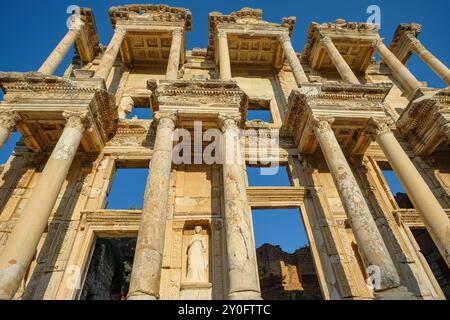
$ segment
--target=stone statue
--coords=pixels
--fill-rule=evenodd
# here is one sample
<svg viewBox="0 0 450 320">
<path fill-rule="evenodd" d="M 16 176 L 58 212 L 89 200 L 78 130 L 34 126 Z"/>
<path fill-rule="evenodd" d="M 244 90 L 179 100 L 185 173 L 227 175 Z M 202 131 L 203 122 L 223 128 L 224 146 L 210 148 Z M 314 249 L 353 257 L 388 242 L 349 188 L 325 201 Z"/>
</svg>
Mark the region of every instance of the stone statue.
<svg viewBox="0 0 450 320">
<path fill-rule="evenodd" d="M 195 283 L 207 282 L 207 277 L 206 279 L 208 265 L 206 251 L 207 253 L 207 247 L 206 242 L 203 235 L 201 234 L 202 230 L 202 226 L 196 226 L 194 230 L 194 234 L 191 239 L 188 245 L 187 250 L 187 270 L 186 281 L 189 282 L 197 282 Z"/>
</svg>

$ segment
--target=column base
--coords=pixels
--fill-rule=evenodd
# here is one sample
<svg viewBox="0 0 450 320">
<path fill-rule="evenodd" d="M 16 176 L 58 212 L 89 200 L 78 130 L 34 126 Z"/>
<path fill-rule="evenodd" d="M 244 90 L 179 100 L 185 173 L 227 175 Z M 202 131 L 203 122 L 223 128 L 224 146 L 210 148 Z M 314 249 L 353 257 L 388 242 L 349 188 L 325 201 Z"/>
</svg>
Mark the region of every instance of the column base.
<svg viewBox="0 0 450 320">
<path fill-rule="evenodd" d="M 155 296 L 144 294 L 134 294 L 136 295 L 131 295 L 127 297 L 127 300 L 158 300 Z"/>
<path fill-rule="evenodd" d="M 399 286 L 401 287 L 392 288 L 382 291 L 378 292 L 374 292 L 375 300 L 418 300 L 418 298 L 411 293 L 406 287 L 402 286 Z"/>
<path fill-rule="evenodd" d="M 234 292 L 229 294 L 228 297 L 229 300 L 263 300 L 260 293 L 259 292 L 251 291 L 242 291 L 240 292 Z"/>
</svg>

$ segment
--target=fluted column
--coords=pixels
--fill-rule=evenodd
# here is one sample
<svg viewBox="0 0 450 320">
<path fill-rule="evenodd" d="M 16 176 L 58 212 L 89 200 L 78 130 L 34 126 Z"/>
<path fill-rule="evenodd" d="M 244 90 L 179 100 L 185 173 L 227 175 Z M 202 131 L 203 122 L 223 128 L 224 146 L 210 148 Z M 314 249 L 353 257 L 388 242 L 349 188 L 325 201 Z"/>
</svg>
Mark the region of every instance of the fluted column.
<svg viewBox="0 0 450 320">
<path fill-rule="evenodd" d="M 0 299 L 9 299 L 13 298 L 36 251 L 38 244 L 47 225 L 49 217 L 51 213 L 80 143 L 84 132 L 87 117 L 87 113 L 65 112 L 64 115 L 68 121 L 61 135 L 40 176 L 39 180 L 12 231 L 0 256 Z"/>
<path fill-rule="evenodd" d="M 327 117 L 314 117 L 313 124 L 314 133 L 318 140 L 325 159 L 336 186 L 342 203 L 346 213 L 362 258 L 366 267 L 375 266 L 379 268 L 381 279 L 380 288 L 374 288 L 379 291 L 397 287 L 400 285 L 399 276 L 392 260 L 361 191 L 344 155 L 330 125 L 335 120 Z"/>
<path fill-rule="evenodd" d="M 349 82 L 353 84 L 361 84 L 351 69 L 334 44 L 332 40 L 329 36 L 324 36 L 320 41 L 324 46 L 326 51 L 332 62 L 335 66 L 342 79 Z"/>
<path fill-rule="evenodd" d="M 246 300 L 261 299 L 257 270 L 256 257 L 256 251 L 252 233 L 250 215 L 246 191 L 242 158 L 243 156 L 240 147 L 239 129 L 237 123 L 240 116 L 220 115 L 221 127 L 223 134 L 223 174 L 225 221 L 226 243 L 228 258 L 229 286 L 229 291 L 228 298 L 231 300 L 237 300 L 242 299 Z"/>
<path fill-rule="evenodd" d="M 450 69 L 446 66 L 429 51 L 423 45 L 418 39 L 411 35 L 410 34 L 407 38 L 409 42 L 411 47 L 426 64 L 442 79 L 443 79 L 446 84 L 450 86 Z"/>
<path fill-rule="evenodd" d="M 418 212 L 433 240 L 447 264 L 450 268 L 450 220 L 429 187 L 399 143 L 390 129 L 391 121 L 384 119 L 371 119 L 370 123 L 372 131 L 377 142 L 381 148 L 409 197 L 415 208 Z"/>
<path fill-rule="evenodd" d="M 126 95 L 122 97 L 119 105 L 118 112 L 119 119 L 125 119 L 127 116 L 127 114 L 132 112 L 134 107 L 134 101 L 131 97 Z"/>
<path fill-rule="evenodd" d="M 48 75 L 52 75 L 64 59 L 70 49 L 73 45 L 80 33 L 81 27 L 74 27 L 69 30 L 53 51 L 39 69 L 38 72 Z"/>
<path fill-rule="evenodd" d="M 375 39 L 372 43 L 373 48 L 379 53 L 382 59 L 388 66 L 391 70 L 394 75 L 398 80 L 406 92 L 410 93 L 417 89 L 417 88 L 421 87 L 421 84 L 414 76 L 409 70 L 385 45 L 381 39 Z"/>
<path fill-rule="evenodd" d="M 3 147 L 14 130 L 14 129 L 16 125 L 21 119 L 21 118 L 17 112 L 13 111 L 0 111 L 0 149 Z"/>
<path fill-rule="evenodd" d="M 224 80 L 228 80 L 232 78 L 231 71 L 231 66 L 229 52 L 227 34 L 225 31 L 218 31 L 219 54 L 220 79 Z"/>
<path fill-rule="evenodd" d="M 102 78 L 106 81 L 110 73 L 119 52 L 121 46 L 126 34 L 126 30 L 121 28 L 116 28 L 113 36 L 105 52 L 104 53 L 97 70 L 96 69 L 95 77 Z"/>
<path fill-rule="evenodd" d="M 155 114 L 155 118 L 158 122 L 154 148 L 149 169 L 149 174 L 146 187 L 143 209 L 137 240 L 128 296 L 128 300 L 153 300 L 159 298 L 160 282 L 162 262 L 164 247 L 165 233 L 168 210 L 168 202 L 172 160 L 173 138 L 176 117 L 174 113 L 169 113 L 159 112 Z"/>
<path fill-rule="evenodd" d="M 283 32 L 278 35 L 279 40 L 286 58 L 287 59 L 293 73 L 296 82 L 299 87 L 303 83 L 308 83 L 309 81 L 298 58 L 292 45 L 291 38 L 287 32 Z"/>
<path fill-rule="evenodd" d="M 172 33 L 172 39 L 167 68 L 166 75 L 166 79 L 171 80 L 175 80 L 177 79 L 180 60 L 181 51 L 182 47 L 182 41 L 183 29 L 175 29 Z"/>
</svg>

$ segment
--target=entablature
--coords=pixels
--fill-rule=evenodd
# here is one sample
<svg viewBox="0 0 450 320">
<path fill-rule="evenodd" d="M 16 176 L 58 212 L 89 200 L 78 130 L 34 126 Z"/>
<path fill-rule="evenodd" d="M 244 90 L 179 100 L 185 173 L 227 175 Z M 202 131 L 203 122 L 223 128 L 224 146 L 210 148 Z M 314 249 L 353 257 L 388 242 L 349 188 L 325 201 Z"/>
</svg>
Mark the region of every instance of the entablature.
<svg viewBox="0 0 450 320">
<path fill-rule="evenodd" d="M 148 87 L 151 91 L 151 103 L 153 110 L 158 111 L 176 112 L 178 116 L 178 122 L 181 127 L 192 127 L 194 121 L 201 119 L 203 128 L 213 127 L 218 128 L 218 119 L 219 113 L 225 113 L 240 114 L 242 126 L 245 117 L 247 97 L 234 80 L 210 80 L 206 81 L 198 80 L 161 80 L 158 82 L 155 80 L 148 80 Z"/>
<path fill-rule="evenodd" d="M 81 143 L 85 152 L 94 152 L 102 150 L 106 142 L 117 128 L 117 108 L 113 98 L 108 92 L 100 79 L 90 78 L 74 78 L 68 79 L 55 76 L 49 76 L 38 73 L 0 73 L 0 86 L 4 92 L 4 100 L 0 104 L 0 112 L 16 112 L 22 120 L 16 126 L 21 133 L 27 147 L 36 152 L 52 150 L 63 130 L 65 125 L 65 119 L 62 114 L 67 111 L 82 112 L 88 111 L 88 128 L 85 132 Z"/>
<path fill-rule="evenodd" d="M 422 25 L 415 23 L 401 23 L 397 28 L 394 34 L 393 39 L 390 44 L 389 48 L 397 57 L 404 65 L 408 61 L 414 49 L 411 46 L 411 39 L 416 39 L 422 30 Z"/>
<path fill-rule="evenodd" d="M 363 154 L 373 140 L 369 128 L 369 122 L 371 118 L 387 118 L 384 101 L 393 84 L 380 83 L 378 84 L 355 85 L 345 84 L 314 84 L 304 85 L 298 89 L 294 89 L 290 95 L 285 119 L 282 129 L 286 130 L 296 142 L 300 153 L 311 154 L 315 152 L 318 142 L 313 132 L 312 125 L 314 117 L 328 117 L 334 119 L 332 127 L 339 143 L 344 152 L 352 154 Z"/>
<path fill-rule="evenodd" d="M 192 22 L 192 14 L 188 9 L 171 7 L 164 5 L 128 5 L 110 8 L 109 14 L 112 25 L 115 30 L 123 30 L 126 34 L 120 50 L 123 63 L 129 64 L 149 62 L 167 62 L 174 33 L 181 33 L 182 39 L 181 61 L 184 61 L 185 51 L 185 32 L 190 31 Z"/>
<path fill-rule="evenodd" d="M 416 99 L 411 101 L 401 114 L 396 124 L 401 133 L 407 136 L 412 148 L 417 155 L 429 155 L 437 150 L 450 150 L 450 89 L 448 88 L 439 90 L 430 88 L 420 88 Z"/>
<path fill-rule="evenodd" d="M 333 71 L 336 68 L 327 53 L 323 40 L 329 38 L 355 74 L 364 74 L 371 63 L 373 58 L 374 49 L 372 45 L 372 41 L 379 38 L 378 29 L 378 25 L 366 23 L 348 22 L 342 19 L 337 19 L 335 23 L 321 23 L 313 22 L 309 27 L 307 34 L 307 40 L 301 58 L 304 63 L 308 63 L 313 70 Z"/>
</svg>

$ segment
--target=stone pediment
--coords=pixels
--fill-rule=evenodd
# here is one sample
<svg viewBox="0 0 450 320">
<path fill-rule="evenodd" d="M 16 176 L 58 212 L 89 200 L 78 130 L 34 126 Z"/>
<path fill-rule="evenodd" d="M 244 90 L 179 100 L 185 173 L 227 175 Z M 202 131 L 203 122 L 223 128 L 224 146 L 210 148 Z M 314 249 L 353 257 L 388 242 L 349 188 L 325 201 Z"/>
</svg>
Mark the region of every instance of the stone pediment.
<svg viewBox="0 0 450 320">
<path fill-rule="evenodd" d="M 0 104 L 0 109 L 6 109 L 17 112 L 22 120 L 18 125 L 18 129 L 22 134 L 26 145 L 33 151 L 41 151 L 50 150 L 54 146 L 64 127 L 65 121 L 62 115 L 66 111 L 74 111 L 78 112 L 89 111 L 88 121 L 90 129 L 86 131 L 85 137 L 82 142 L 84 149 L 89 152 L 101 150 L 108 139 L 116 129 L 117 123 L 117 108 L 111 95 L 107 92 L 101 79 L 89 78 L 63 78 L 55 76 L 50 76 L 35 72 L 25 73 L 13 72 L 9 73 L 0 73 L 0 87 L 4 92 L 4 100 Z"/>
<path fill-rule="evenodd" d="M 410 41 L 408 41 L 408 37 L 416 38 L 421 33 L 422 29 L 422 25 L 415 23 L 401 23 L 397 28 L 394 34 L 393 39 L 390 44 L 389 48 L 397 57 L 402 63 L 406 63 L 410 57 L 412 53 L 412 49 L 410 45 Z"/>
</svg>

